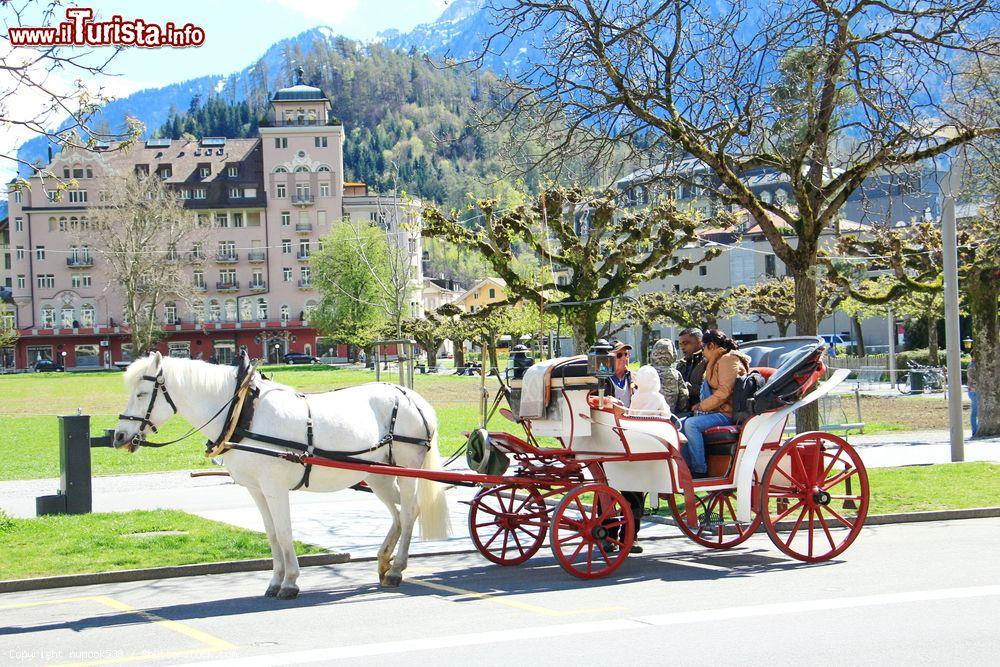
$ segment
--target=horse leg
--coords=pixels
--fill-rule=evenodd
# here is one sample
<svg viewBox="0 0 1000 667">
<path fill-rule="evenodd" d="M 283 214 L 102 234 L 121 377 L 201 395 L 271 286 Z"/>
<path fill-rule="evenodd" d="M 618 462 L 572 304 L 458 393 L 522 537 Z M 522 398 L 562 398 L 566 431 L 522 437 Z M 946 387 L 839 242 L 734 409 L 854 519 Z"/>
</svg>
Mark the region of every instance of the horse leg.
<svg viewBox="0 0 1000 667">
<path fill-rule="evenodd" d="M 277 595 L 284 576 L 284 555 L 278 543 L 274 525 L 266 497 L 260 489 L 255 487 L 246 487 L 258 508 L 261 514 L 270 548 L 274 565 L 271 579 L 265 593 L 266 597 L 273 597 Z"/>
<path fill-rule="evenodd" d="M 419 510 L 417 499 L 417 480 L 410 478 L 398 477 L 397 481 L 400 498 L 400 513 L 401 533 L 395 558 L 384 578 L 383 584 L 392 587 L 399 586 L 402 580 L 402 572 L 407 567 L 410 543 L 414 526 Z"/>
<path fill-rule="evenodd" d="M 400 499 L 399 491 L 394 478 L 381 475 L 374 475 L 366 480 L 369 487 L 373 492 L 386 506 L 389 510 L 392 518 L 392 524 L 377 554 L 379 582 L 385 584 L 385 576 L 389 569 L 392 561 L 391 554 L 401 534 L 400 517 L 398 507 Z"/>
<path fill-rule="evenodd" d="M 275 596 L 279 599 L 293 599 L 298 595 L 299 589 L 296 583 L 299 572 L 299 567 L 295 551 L 291 526 L 289 498 L 289 491 L 285 488 L 277 487 L 263 490 L 273 522 L 277 545 L 282 554 L 284 566 L 284 575 L 281 581 L 279 590 Z"/>
</svg>

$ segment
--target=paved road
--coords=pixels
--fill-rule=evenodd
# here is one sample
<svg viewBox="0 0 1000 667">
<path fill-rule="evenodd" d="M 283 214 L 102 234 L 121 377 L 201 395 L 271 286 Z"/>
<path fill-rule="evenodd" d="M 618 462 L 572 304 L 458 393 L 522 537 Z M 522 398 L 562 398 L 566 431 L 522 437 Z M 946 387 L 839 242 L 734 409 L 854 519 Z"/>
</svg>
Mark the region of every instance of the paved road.
<svg viewBox="0 0 1000 667">
<path fill-rule="evenodd" d="M 524 567 L 504 569 L 473 555 L 414 558 L 402 588 L 387 591 L 376 586 L 373 562 L 306 569 L 300 581 L 304 592 L 297 600 L 285 603 L 259 596 L 267 582 L 263 572 L 0 595 L 0 662 L 7 665 L 97 661 L 166 664 L 212 662 L 244 666 L 341 662 L 370 665 L 566 663 L 662 664 L 701 662 L 780 665 L 819 664 L 995 664 L 1000 641 L 995 622 L 1000 612 L 1000 518 L 869 527 L 841 560 L 815 566 L 784 559 L 761 534 L 733 552 L 709 552 L 680 539 L 646 541 L 647 553 L 631 559 L 610 579 L 590 583 L 571 579 L 544 552 Z"/>
</svg>

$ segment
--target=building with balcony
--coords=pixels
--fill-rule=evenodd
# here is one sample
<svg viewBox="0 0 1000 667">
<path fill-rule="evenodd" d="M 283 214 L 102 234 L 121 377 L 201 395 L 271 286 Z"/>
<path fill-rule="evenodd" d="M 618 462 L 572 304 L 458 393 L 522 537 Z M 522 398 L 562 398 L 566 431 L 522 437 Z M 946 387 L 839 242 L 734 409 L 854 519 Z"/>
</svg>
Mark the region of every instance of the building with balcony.
<svg viewBox="0 0 1000 667">
<path fill-rule="evenodd" d="M 163 248 L 165 261 L 177 262 L 190 274 L 195 293 L 192 299 L 167 302 L 156 312 L 167 334 L 159 349 L 165 354 L 228 362 L 242 345 L 254 356 L 274 361 L 289 351 L 316 353 L 317 332 L 309 323 L 309 312 L 320 302 L 309 275 L 309 262 L 321 239 L 346 216 L 371 216 L 393 198 L 368 193 L 363 184 L 350 184 L 350 196 L 345 197 L 343 153 L 344 127 L 333 115 L 330 101 L 321 89 L 303 84 L 300 70 L 296 85 L 276 91 L 270 101 L 270 117 L 261 123 L 257 139 L 206 137 L 196 140 L 150 139 L 123 151 L 109 144 L 96 151 L 63 150 L 48 167 L 74 185 L 60 196 L 48 196 L 57 190 L 36 174 L 29 179 L 30 188 L 9 187 L 9 266 L 0 276 L 0 284 L 8 284 L 19 337 L 13 356 L 16 367 L 27 368 L 40 358 L 62 359 L 68 368 L 110 367 L 133 358 L 119 293 L 112 286 L 100 249 L 81 245 L 79 229 L 85 229 L 90 207 L 100 206 L 108 175 L 125 169 L 158 174 L 209 231 L 204 242 L 185 248 Z M 420 267 L 419 202 L 410 202 L 382 216 L 392 228 L 405 218 L 411 230 L 398 241 L 415 259 L 415 293 L 419 303 Z"/>
</svg>

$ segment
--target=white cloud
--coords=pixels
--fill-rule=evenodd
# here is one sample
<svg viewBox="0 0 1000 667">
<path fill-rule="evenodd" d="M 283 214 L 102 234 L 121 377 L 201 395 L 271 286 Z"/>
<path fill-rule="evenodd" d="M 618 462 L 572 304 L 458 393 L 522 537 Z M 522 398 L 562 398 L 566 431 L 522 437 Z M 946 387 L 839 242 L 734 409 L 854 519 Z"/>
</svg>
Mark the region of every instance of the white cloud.
<svg viewBox="0 0 1000 667">
<path fill-rule="evenodd" d="M 269 3 L 283 6 L 289 10 L 327 25 L 335 26 L 341 24 L 350 19 L 357 10 L 359 5 L 359 0 L 339 0 L 324 2 L 319 2 L 315 0 L 268 0 Z"/>
</svg>

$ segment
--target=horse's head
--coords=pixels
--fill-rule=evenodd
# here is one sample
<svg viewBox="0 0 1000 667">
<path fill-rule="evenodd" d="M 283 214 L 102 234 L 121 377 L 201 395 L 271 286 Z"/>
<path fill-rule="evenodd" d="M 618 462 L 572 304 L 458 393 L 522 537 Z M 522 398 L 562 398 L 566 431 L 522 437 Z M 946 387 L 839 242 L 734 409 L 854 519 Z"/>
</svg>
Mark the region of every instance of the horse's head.
<svg viewBox="0 0 1000 667">
<path fill-rule="evenodd" d="M 125 372 L 124 380 L 129 397 L 128 402 L 115 431 L 113 444 L 116 448 L 124 446 L 129 452 L 134 452 L 144 440 L 149 431 L 156 432 L 156 428 L 176 413 L 176 408 L 171 397 L 167 391 L 163 371 L 163 359 L 158 351 L 132 362 Z"/>
</svg>

